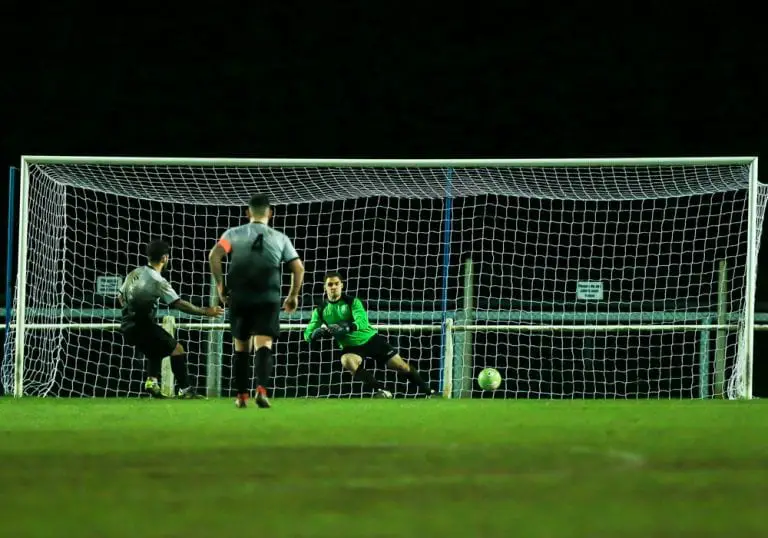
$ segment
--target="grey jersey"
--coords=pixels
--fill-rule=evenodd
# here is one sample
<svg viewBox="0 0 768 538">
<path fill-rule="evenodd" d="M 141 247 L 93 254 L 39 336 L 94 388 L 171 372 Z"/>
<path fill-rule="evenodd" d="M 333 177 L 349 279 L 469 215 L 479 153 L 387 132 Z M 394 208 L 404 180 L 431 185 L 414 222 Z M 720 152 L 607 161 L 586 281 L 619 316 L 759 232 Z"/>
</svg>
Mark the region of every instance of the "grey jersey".
<svg viewBox="0 0 768 538">
<path fill-rule="evenodd" d="M 132 271 L 126 278 L 119 290 L 123 298 L 122 321 L 123 326 L 138 324 L 154 323 L 160 300 L 168 306 L 180 298 L 167 280 L 156 270 L 149 266 L 142 266 Z"/>
<path fill-rule="evenodd" d="M 279 302 L 281 297 L 281 265 L 299 258 L 291 240 L 284 234 L 262 223 L 250 223 L 226 230 L 219 242 L 230 255 L 227 276 L 227 284 L 234 302 L 242 301 L 252 303 L 271 302 Z"/>
</svg>

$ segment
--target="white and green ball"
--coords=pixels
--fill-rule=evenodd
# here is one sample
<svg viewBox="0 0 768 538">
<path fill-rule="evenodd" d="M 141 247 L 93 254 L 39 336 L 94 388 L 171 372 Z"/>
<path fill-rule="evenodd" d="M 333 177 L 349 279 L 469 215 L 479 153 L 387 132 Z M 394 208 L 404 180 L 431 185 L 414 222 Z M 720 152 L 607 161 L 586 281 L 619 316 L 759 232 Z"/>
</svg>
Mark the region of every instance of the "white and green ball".
<svg viewBox="0 0 768 538">
<path fill-rule="evenodd" d="M 484 368 L 479 374 L 477 378 L 478 384 L 481 389 L 488 391 L 496 390 L 500 385 L 502 381 L 501 375 L 495 368 Z"/>
</svg>

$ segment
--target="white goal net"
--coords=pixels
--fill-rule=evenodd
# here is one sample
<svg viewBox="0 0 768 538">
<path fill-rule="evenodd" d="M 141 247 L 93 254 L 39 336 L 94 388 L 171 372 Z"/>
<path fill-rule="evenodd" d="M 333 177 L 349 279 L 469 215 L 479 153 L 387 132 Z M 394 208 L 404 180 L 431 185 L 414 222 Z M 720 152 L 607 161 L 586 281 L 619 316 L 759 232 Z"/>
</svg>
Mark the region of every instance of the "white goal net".
<svg viewBox="0 0 768 538">
<path fill-rule="evenodd" d="M 515 398 L 669 398 L 750 397 L 756 260 L 768 190 L 757 182 L 757 159 L 532 161 L 336 161 L 37 158 L 26 159 L 22 167 L 18 283 L 2 370 L 4 390 L 17 395 L 94 396 L 140 396 L 145 374 L 144 358 L 121 339 L 115 289 L 132 269 L 145 263 L 144 244 L 157 237 L 168 240 L 172 247 L 168 279 L 183 298 L 204 306 L 212 299 L 207 254 L 225 228 L 245 222 L 245 203 L 253 193 L 268 193 L 276 206 L 272 225 L 291 237 L 307 268 L 299 312 L 282 318 L 283 331 L 275 349 L 274 395 L 278 397 L 359 397 L 369 393 L 340 368 L 338 351 L 329 340 L 311 346 L 301 339 L 313 305 L 321 298 L 324 273 L 337 270 L 345 276 L 346 292 L 363 299 L 373 324 L 448 397 Z M 186 349 L 192 381 L 211 395 L 232 395 L 231 338 L 226 319 L 212 321 L 161 308 L 159 318 Z M 474 378 L 485 366 L 498 369 L 504 380 L 495 392 L 481 392 Z M 399 396 L 412 396 L 415 390 L 393 372 L 377 369 L 375 375 Z"/>
</svg>

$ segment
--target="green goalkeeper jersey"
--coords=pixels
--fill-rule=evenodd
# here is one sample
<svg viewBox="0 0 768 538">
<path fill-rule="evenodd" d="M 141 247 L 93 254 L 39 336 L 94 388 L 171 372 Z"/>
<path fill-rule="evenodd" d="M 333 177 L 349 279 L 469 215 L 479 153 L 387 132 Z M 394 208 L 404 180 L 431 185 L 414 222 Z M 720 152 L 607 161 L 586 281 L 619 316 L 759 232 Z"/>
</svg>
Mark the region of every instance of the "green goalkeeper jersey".
<svg viewBox="0 0 768 538">
<path fill-rule="evenodd" d="M 309 342 L 312 332 L 324 325 L 329 326 L 344 321 L 353 322 L 353 327 L 351 332 L 335 339 L 340 348 L 344 348 L 363 345 L 369 341 L 373 336 L 377 334 L 377 330 L 371 327 L 365 307 L 359 298 L 342 295 L 340 299 L 332 302 L 326 299 L 319 307 L 315 308 L 304 334 L 304 339 Z"/>
</svg>

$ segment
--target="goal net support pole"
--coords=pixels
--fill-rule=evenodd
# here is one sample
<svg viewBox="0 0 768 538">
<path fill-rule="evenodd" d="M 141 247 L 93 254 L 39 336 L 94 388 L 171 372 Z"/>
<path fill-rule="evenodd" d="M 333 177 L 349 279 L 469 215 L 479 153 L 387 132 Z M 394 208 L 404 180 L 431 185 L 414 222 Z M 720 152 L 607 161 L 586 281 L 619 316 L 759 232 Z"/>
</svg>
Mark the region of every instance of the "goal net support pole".
<svg viewBox="0 0 768 538">
<path fill-rule="evenodd" d="M 210 331 L 206 356 L 207 388 L 206 393 L 209 398 L 218 397 L 222 392 L 223 336 L 224 331 L 221 329 L 215 329 Z M 220 305 L 220 300 L 217 289 L 215 280 L 211 277 L 209 300 L 209 306 L 214 307 Z"/>
<path fill-rule="evenodd" d="M 107 240 L 112 255 L 144 242 L 142 224 L 179 234 L 188 244 L 214 241 L 223 228 L 241 222 L 244 199 L 220 200 L 221 186 L 247 197 L 252 189 L 271 192 L 280 204 L 302 211 L 324 202 L 355 222 L 405 223 L 382 240 L 374 227 L 355 239 L 365 271 L 383 266 L 396 270 L 394 258 L 379 262 L 375 248 L 392 248 L 407 265 L 406 277 L 355 275 L 354 280 L 369 283 L 362 291 L 376 296 L 385 280 L 389 290 L 429 291 L 440 306 L 438 317 L 389 317 L 397 322 L 376 323 L 381 330 L 411 340 L 408 350 L 415 356 L 430 349 L 429 334 L 440 334 L 439 364 L 430 375 L 446 396 L 478 395 L 471 382 L 478 367 L 492 365 L 544 377 L 526 380 L 526 388 L 497 390 L 495 396 L 548 395 L 534 384 L 567 383 L 546 379 L 546 368 L 560 368 L 558 361 L 571 361 L 563 369 L 587 367 L 569 354 L 607 345 L 616 356 L 616 368 L 634 368 L 636 358 L 620 358 L 626 345 L 640 351 L 646 344 L 697 356 L 699 374 L 695 377 L 659 366 L 657 383 L 665 384 L 664 376 L 685 376 L 679 392 L 691 381 L 713 387 L 713 396 L 752 398 L 757 252 L 768 191 L 759 183 L 756 157 L 521 160 L 214 159 L 32 156 L 21 158 L 17 280 L 2 381 L 17 396 L 55 392 L 83 394 L 82 389 L 62 388 L 73 365 L 73 346 L 86 367 L 73 373 L 122 381 L 126 367 L 79 355 L 103 354 L 106 337 L 98 331 L 114 331 L 118 324 L 106 317 L 75 320 L 61 295 L 95 277 L 72 276 L 71 271 L 87 270 L 88 250 Z M 667 247 L 694 248 L 694 258 L 681 266 L 692 273 L 673 272 L 677 253 L 664 254 L 666 276 L 657 276 L 657 285 L 692 302 L 712 274 L 717 297 L 715 314 L 704 305 L 688 314 L 674 313 L 657 319 L 647 312 L 580 312 L 572 321 L 537 298 L 535 313 L 503 306 L 517 295 L 557 296 L 562 275 L 613 271 L 637 293 L 653 294 L 652 284 L 620 268 L 616 254 L 570 255 L 578 237 L 591 237 L 593 251 L 609 248 L 622 252 L 620 263 L 632 263 L 633 254 L 611 236 L 615 218 L 620 227 L 651 226 L 649 241 Z M 179 319 L 172 318 L 179 338 L 191 338 L 189 330 L 203 335 L 207 393 L 222 394 L 225 323 Z M 418 228 L 441 210 L 441 256 L 423 265 L 408 258 L 419 254 L 419 240 L 432 249 L 427 228 Z M 120 211 L 120 201 L 130 201 L 128 210 L 148 215 L 120 217 L 138 228 L 117 236 L 99 235 L 106 226 L 99 220 Z M 342 253 L 326 254 L 316 245 L 306 253 L 330 269 L 357 270 Z M 180 255 L 186 267 L 176 280 L 206 274 L 199 246 Z M 187 215 L 187 224 L 178 224 L 161 205 L 182 203 L 201 208 L 198 221 Z M 314 198 L 316 189 L 331 181 L 350 203 Z M 732 213 L 702 230 L 695 220 L 701 211 L 716 217 L 720 203 Z M 285 217 L 292 226 L 287 235 L 307 235 L 298 213 Z M 709 367 L 709 331 L 716 331 L 713 380 Z M 699 337 L 681 344 L 663 338 L 690 332 Z M 217 299 L 207 279 L 201 300 L 213 305 Z M 477 262 L 456 259 L 463 251 L 484 254 Z M 672 232 L 651 225 L 658 216 L 669 219 Z M 537 358 L 553 344 L 566 355 Z M 722 250 L 727 257 L 714 269 L 709 256 Z M 355 203 L 367 197 L 384 203 L 383 217 L 376 217 L 376 201 Z M 291 335 L 305 325 L 291 321 L 282 325 Z M 61 234 L 86 234 L 85 243 L 76 243 Z M 228 209 L 209 213 L 202 209 L 207 202 Z M 77 331 L 95 345 L 92 351 L 72 333 Z M 125 275 L 131 263 L 109 262 Z M 30 265 L 30 237 L 33 231 L 36 252 Z M 647 396 L 669 390 L 650 388 Z M 621 229 L 617 233 L 644 243 Z M 572 201 L 573 209 L 561 204 L 561 200 Z M 601 359 L 584 357 L 593 366 Z M 311 351 L 318 360 L 325 351 Z M 557 388 L 561 397 L 571 389 Z M 461 264 L 466 264 L 461 287 Z"/>
<path fill-rule="evenodd" d="M 169 398 L 174 396 L 175 379 L 171 365 L 171 357 L 169 356 L 163 358 L 161 364 L 161 391 L 163 395 Z M 163 317 L 162 324 L 163 329 L 174 338 L 176 338 L 176 317 L 168 315 Z"/>
<path fill-rule="evenodd" d="M 726 394 L 727 388 L 725 381 L 727 331 L 723 328 L 719 328 L 716 333 L 715 364 L 715 393 Z M 727 268 L 727 260 L 720 260 L 718 275 L 717 308 L 717 324 L 722 327 L 726 326 L 728 322 L 727 303 L 727 279 L 728 275 Z"/>
</svg>

